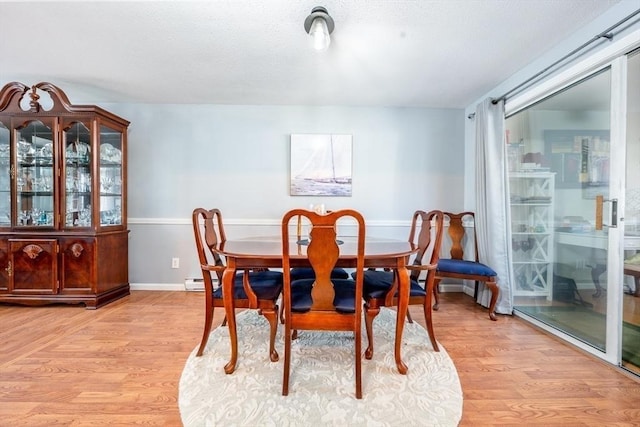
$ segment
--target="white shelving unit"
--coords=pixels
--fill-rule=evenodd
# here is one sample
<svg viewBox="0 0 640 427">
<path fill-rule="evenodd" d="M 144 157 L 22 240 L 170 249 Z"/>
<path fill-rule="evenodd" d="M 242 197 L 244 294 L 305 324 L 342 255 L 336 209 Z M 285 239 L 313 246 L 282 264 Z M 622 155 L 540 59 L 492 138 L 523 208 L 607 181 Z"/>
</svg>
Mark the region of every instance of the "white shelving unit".
<svg viewBox="0 0 640 427">
<path fill-rule="evenodd" d="M 547 172 L 511 172 L 509 177 L 510 191 L 512 250 L 512 258 L 515 286 L 515 296 L 545 296 L 548 300 L 552 300 L 553 270 L 553 249 L 554 205 L 555 173 Z"/>
</svg>

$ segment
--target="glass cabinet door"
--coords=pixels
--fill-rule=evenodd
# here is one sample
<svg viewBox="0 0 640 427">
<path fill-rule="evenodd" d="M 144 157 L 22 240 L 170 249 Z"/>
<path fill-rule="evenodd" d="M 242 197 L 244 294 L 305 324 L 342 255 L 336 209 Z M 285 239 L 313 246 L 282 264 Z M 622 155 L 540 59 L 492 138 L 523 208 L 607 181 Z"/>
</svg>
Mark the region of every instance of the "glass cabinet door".
<svg viewBox="0 0 640 427">
<path fill-rule="evenodd" d="M 15 171 L 17 219 L 15 218 L 17 227 L 52 227 L 54 223 L 54 187 L 53 136 L 52 127 L 40 121 L 28 121 L 24 126 L 16 128 L 16 166 Z"/>
<path fill-rule="evenodd" d="M 11 210 L 10 163 L 10 132 L 7 126 L 0 120 L 0 227 L 10 227 Z"/>
<path fill-rule="evenodd" d="M 82 122 L 74 122 L 64 128 L 64 179 L 64 227 L 92 227 L 92 214 L 91 197 L 92 193 L 91 153 L 91 135 L 90 128 Z"/>
<path fill-rule="evenodd" d="M 99 162 L 100 168 L 100 225 L 105 226 L 122 225 L 122 180 L 123 176 L 122 163 L 122 145 L 123 137 L 122 133 L 107 126 L 103 125 L 100 128 L 100 134 L 99 138 L 100 144 Z"/>
</svg>

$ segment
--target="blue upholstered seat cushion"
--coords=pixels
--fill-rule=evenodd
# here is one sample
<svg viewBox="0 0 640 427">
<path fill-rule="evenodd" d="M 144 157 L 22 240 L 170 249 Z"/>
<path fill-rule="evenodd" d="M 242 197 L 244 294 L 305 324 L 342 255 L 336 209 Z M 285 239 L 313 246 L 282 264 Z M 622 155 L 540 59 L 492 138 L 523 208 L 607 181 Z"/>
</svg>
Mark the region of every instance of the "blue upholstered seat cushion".
<svg viewBox="0 0 640 427">
<path fill-rule="evenodd" d="M 249 282 L 258 299 L 265 300 L 271 300 L 275 301 L 279 296 L 282 290 L 283 276 L 281 272 L 277 271 L 262 271 L 258 272 L 249 272 Z M 246 299 L 247 297 L 243 285 L 243 273 L 237 273 L 234 282 L 234 299 Z M 214 292 L 214 298 L 222 298 L 222 288 L 220 285 Z"/>
<path fill-rule="evenodd" d="M 372 298 L 384 298 L 393 284 L 394 277 L 394 273 L 390 271 L 374 270 L 367 270 L 364 272 L 363 285 L 363 296 L 365 300 Z M 410 297 L 419 296 L 426 296 L 426 291 L 415 279 L 411 279 L 410 286 Z M 353 275 L 355 280 L 355 272 Z"/>
<path fill-rule="evenodd" d="M 438 272 L 445 272 L 463 274 L 485 276 L 489 277 L 492 276 L 497 276 L 497 274 L 494 270 L 482 263 L 465 260 L 449 259 L 439 259 L 437 269 Z"/>
<path fill-rule="evenodd" d="M 310 279 L 315 278 L 315 273 L 312 267 L 297 267 L 290 270 L 290 277 L 292 282 L 297 280 L 306 279 Z M 331 279 L 348 279 L 349 275 L 344 269 L 340 268 L 334 268 L 331 273 Z"/>
<path fill-rule="evenodd" d="M 337 311 L 343 313 L 355 313 L 355 281 L 348 279 L 331 279 L 334 286 L 335 295 L 333 303 Z M 315 279 L 302 279 L 291 282 L 291 308 L 292 312 L 303 313 L 310 310 L 312 303 L 311 291 Z"/>
</svg>

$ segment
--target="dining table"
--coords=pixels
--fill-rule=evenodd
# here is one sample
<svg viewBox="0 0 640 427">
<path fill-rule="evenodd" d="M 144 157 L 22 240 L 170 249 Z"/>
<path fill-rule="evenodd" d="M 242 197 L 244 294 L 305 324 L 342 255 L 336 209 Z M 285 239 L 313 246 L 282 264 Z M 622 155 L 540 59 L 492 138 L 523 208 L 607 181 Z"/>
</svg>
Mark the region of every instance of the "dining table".
<svg viewBox="0 0 640 427">
<path fill-rule="evenodd" d="M 213 249 L 225 258 L 226 266 L 222 278 L 222 289 L 225 313 L 228 327 L 231 347 L 231 358 L 224 368 L 225 373 L 230 374 L 234 372 L 237 364 L 238 354 L 236 321 L 233 291 L 236 272 L 251 269 L 271 268 L 275 269 L 282 268 L 282 239 L 278 236 L 265 236 L 226 240 Z M 403 362 L 401 352 L 402 336 L 408 308 L 410 280 L 406 266 L 410 256 L 418 250 L 417 245 L 407 241 L 382 238 L 367 237 L 365 243 L 365 268 L 384 268 L 397 271 L 398 285 L 397 313 L 394 348 L 395 363 L 399 374 L 407 374 L 408 366 Z M 336 267 L 356 268 L 357 238 L 350 236 L 337 236 L 340 252 Z M 295 235 L 289 245 L 291 267 L 310 267 L 306 255 L 307 241 Z"/>
</svg>

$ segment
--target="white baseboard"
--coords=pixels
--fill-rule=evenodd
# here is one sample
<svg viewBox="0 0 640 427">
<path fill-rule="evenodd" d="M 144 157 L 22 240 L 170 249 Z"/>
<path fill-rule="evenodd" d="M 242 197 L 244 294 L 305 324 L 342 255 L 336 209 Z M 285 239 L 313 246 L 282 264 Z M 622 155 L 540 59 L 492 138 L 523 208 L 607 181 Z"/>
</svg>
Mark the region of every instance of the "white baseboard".
<svg viewBox="0 0 640 427">
<path fill-rule="evenodd" d="M 130 290 L 135 291 L 140 290 L 163 291 L 185 291 L 185 283 L 130 283 Z"/>
<path fill-rule="evenodd" d="M 463 285 L 460 283 L 440 283 L 439 288 L 441 289 L 439 289 L 441 293 L 454 292 L 463 292 L 464 290 Z"/>
</svg>

